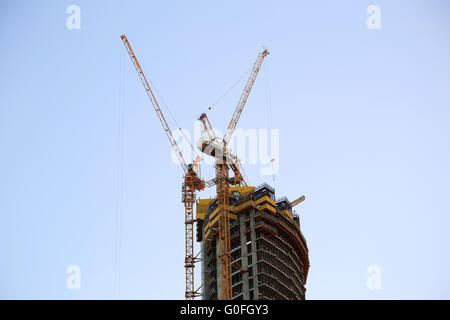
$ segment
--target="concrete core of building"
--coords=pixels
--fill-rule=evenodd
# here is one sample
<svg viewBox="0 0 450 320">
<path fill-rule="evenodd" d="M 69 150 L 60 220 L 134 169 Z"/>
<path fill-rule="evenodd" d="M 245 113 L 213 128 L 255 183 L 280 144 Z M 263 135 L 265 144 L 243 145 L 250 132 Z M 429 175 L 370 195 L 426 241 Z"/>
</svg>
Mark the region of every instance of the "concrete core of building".
<svg viewBox="0 0 450 320">
<path fill-rule="evenodd" d="M 230 227 L 230 238 L 232 262 L 232 292 L 233 300 L 260 300 L 264 299 L 285 300 L 298 300 L 305 299 L 305 287 L 309 266 L 309 260 L 307 244 L 301 232 L 299 216 L 292 211 L 291 202 L 286 198 L 275 199 L 275 190 L 266 184 L 256 187 L 230 187 L 229 205 Z M 219 254 L 218 235 L 218 208 L 217 199 L 198 199 L 197 204 L 197 241 L 201 242 L 202 254 L 202 273 L 203 299 L 220 299 L 220 274 L 218 258 Z"/>
</svg>

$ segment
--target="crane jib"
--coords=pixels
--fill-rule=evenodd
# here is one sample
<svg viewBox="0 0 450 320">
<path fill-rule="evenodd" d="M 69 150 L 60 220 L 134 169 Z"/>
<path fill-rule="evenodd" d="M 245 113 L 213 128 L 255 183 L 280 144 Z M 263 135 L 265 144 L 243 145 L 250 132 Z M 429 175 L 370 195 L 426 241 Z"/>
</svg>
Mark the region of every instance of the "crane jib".
<svg viewBox="0 0 450 320">
<path fill-rule="evenodd" d="M 187 174 L 188 170 L 188 167 L 180 150 L 173 136 L 169 126 L 162 112 L 144 73 L 132 49 L 126 36 L 122 34 L 121 38 L 130 57 L 135 67 L 141 81 L 154 108 L 166 134 L 174 150 L 185 173 Z"/>
</svg>

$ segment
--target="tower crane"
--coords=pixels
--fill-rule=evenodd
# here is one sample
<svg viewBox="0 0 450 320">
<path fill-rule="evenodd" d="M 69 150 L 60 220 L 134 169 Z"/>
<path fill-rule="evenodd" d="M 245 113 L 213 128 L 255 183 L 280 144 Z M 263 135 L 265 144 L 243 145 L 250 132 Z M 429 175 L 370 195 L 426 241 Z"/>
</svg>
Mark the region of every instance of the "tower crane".
<svg viewBox="0 0 450 320">
<path fill-rule="evenodd" d="M 198 287 L 197 291 L 194 286 L 194 271 L 195 263 L 200 259 L 196 256 L 194 256 L 193 229 L 194 222 L 193 207 L 195 200 L 195 192 L 205 189 L 205 183 L 196 172 L 199 160 L 199 156 L 192 164 L 187 165 L 169 126 L 156 99 L 144 73 L 131 47 L 126 35 L 122 35 L 121 38 L 149 98 L 173 149 L 177 156 L 185 174 L 182 186 L 182 201 L 185 207 L 185 260 L 186 282 L 185 299 L 193 299 L 200 295 Z"/>
<path fill-rule="evenodd" d="M 218 228 L 220 271 L 220 299 L 225 300 L 232 300 L 232 294 L 231 269 L 230 238 L 229 211 L 229 189 L 230 185 L 237 185 L 246 183 L 239 169 L 239 160 L 228 151 L 228 145 L 252 88 L 260 69 L 264 59 L 270 52 L 265 48 L 258 56 L 242 93 L 224 137 L 221 142 L 216 137 L 206 114 L 202 114 L 200 118 L 206 131 L 210 137 L 210 141 L 202 141 L 200 148 L 201 151 L 216 158 L 215 168 L 216 174 L 214 181 L 216 188 L 219 212 Z M 231 180 L 229 177 L 229 169 L 231 168 L 235 175 Z"/>
</svg>

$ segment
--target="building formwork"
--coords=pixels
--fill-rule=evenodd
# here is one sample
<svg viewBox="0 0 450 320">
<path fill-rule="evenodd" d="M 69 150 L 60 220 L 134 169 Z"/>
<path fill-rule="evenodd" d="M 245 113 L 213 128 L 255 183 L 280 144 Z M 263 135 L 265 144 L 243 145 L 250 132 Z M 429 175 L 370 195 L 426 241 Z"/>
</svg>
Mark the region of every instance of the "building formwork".
<svg viewBox="0 0 450 320">
<path fill-rule="evenodd" d="M 275 191 L 271 186 L 264 184 L 258 187 L 238 187 L 230 188 L 229 199 L 230 237 L 232 264 L 232 297 L 236 300 L 258 300 L 262 299 L 291 300 L 305 299 L 305 287 L 309 266 L 308 247 L 300 229 L 299 216 L 292 212 L 291 203 L 285 198 L 275 199 Z M 217 199 L 199 199 L 197 203 L 197 241 L 201 242 L 202 254 L 202 273 L 203 299 L 220 299 L 220 275 L 219 250 L 217 233 L 218 225 L 218 208 Z"/>
</svg>

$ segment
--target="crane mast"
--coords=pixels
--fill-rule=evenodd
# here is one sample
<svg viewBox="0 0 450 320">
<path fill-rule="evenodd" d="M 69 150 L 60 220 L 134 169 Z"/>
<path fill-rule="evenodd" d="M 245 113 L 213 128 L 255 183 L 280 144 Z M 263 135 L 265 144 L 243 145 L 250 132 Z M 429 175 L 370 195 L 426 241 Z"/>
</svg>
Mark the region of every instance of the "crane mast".
<svg viewBox="0 0 450 320">
<path fill-rule="evenodd" d="M 197 256 L 194 256 L 194 234 L 193 230 L 195 220 L 193 213 L 193 205 L 195 201 L 195 194 L 196 190 L 203 190 L 205 186 L 204 181 L 196 174 L 195 169 L 198 161 L 197 158 L 193 165 L 187 165 L 169 126 L 165 118 L 142 69 L 132 49 L 126 36 L 122 34 L 121 38 L 136 70 L 155 111 L 168 138 L 175 152 L 184 171 L 185 175 L 182 187 L 182 201 L 185 207 L 185 266 L 186 276 L 185 299 L 193 299 L 201 294 L 195 289 L 194 282 L 194 271 L 195 263 L 199 260 Z"/>
<path fill-rule="evenodd" d="M 220 261 L 220 267 L 221 299 L 226 300 L 232 300 L 232 294 L 231 267 L 230 240 L 229 209 L 228 197 L 230 181 L 228 176 L 229 170 L 227 162 L 216 158 L 216 186 L 220 216 L 219 221 L 219 243 L 220 251 L 219 255 Z M 226 154 L 227 150 L 227 146 L 232 136 L 244 107 L 252 88 L 264 59 L 270 52 L 266 49 L 258 55 L 248 80 L 245 86 L 228 127 L 223 140 L 223 153 Z"/>
<path fill-rule="evenodd" d="M 230 236 L 229 213 L 229 189 L 230 185 L 246 185 L 246 182 L 239 168 L 240 164 L 239 160 L 228 151 L 228 145 L 252 88 L 261 67 L 263 60 L 270 52 L 265 48 L 264 51 L 260 52 L 254 64 L 251 72 L 229 124 L 221 145 L 219 144 L 206 114 L 202 114 L 200 118 L 211 142 L 215 142 L 215 147 L 214 154 L 207 154 L 215 157 L 216 161 L 215 166 L 216 176 L 212 182 L 215 182 L 217 195 L 219 220 L 218 218 L 219 273 L 220 275 L 220 294 L 219 298 L 223 300 L 232 300 L 231 262 L 232 258 L 230 252 Z M 231 167 L 235 175 L 231 180 L 228 173 Z M 207 144 L 202 143 L 201 150 L 207 149 Z"/>
</svg>

